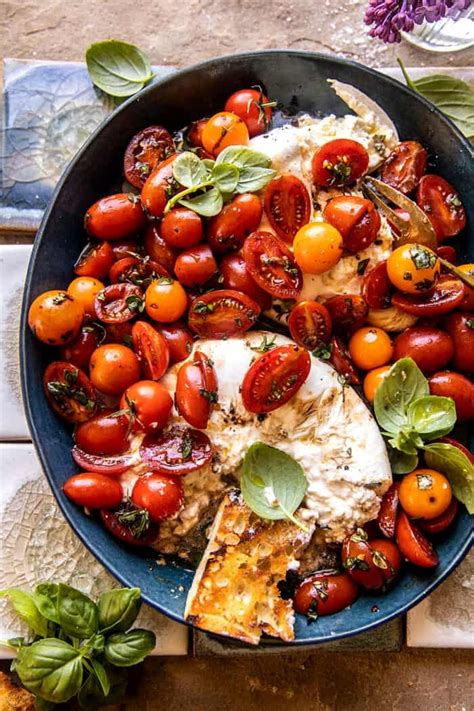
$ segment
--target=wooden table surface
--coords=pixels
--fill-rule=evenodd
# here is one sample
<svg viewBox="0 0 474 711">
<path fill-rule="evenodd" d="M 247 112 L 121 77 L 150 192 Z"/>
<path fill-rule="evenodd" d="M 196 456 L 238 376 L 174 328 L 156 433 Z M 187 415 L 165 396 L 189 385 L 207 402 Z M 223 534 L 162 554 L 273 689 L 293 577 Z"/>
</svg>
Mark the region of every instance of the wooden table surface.
<svg viewBox="0 0 474 711">
<path fill-rule="evenodd" d="M 122 0 L 4 0 L 0 17 L 3 56 L 43 59 L 81 60 L 90 42 L 110 37 L 120 38 L 136 43 L 146 50 L 154 63 L 184 66 L 209 57 L 250 49 L 287 48 L 331 52 L 375 67 L 394 66 L 398 54 L 408 66 L 464 66 L 474 64 L 474 52 L 468 50 L 454 54 L 428 54 L 405 44 L 388 46 L 370 39 L 362 22 L 365 0 L 265 0 L 259 3 L 248 0 L 162 0 L 157 3 Z M 457 711 L 472 708 L 472 652 L 465 650 L 405 649 L 400 653 L 317 652 L 310 655 L 303 653 L 281 657 L 260 657 L 234 659 L 152 658 L 134 675 L 126 702 L 119 706 L 124 711 L 174 709 L 273 709 L 369 710 L 384 707 L 392 709 L 412 708 Z"/>
</svg>

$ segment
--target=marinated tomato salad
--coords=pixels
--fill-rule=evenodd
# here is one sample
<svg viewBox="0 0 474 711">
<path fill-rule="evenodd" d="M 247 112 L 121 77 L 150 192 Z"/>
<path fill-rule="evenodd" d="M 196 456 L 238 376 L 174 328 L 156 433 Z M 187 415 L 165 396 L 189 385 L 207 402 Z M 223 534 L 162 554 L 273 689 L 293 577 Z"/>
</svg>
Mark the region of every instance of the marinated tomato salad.
<svg viewBox="0 0 474 711">
<path fill-rule="evenodd" d="M 30 306 L 28 320 L 32 331 L 54 354 L 44 374 L 44 393 L 55 414 L 74 426 L 72 456 L 81 471 L 65 480 L 63 494 L 101 522 L 124 545 L 149 547 L 197 568 L 187 600 L 185 618 L 201 628 L 257 644 L 262 634 L 293 640 L 295 611 L 309 618 L 341 612 L 366 591 L 389 591 L 404 565 L 434 568 L 437 564 L 436 542 L 456 520 L 460 502 L 473 512 L 473 457 L 461 443 L 449 437 L 454 425 L 474 418 L 474 290 L 444 270 L 440 260 L 456 263 L 456 250 L 445 241 L 463 231 L 467 218 L 456 188 L 429 170 L 430 156 L 418 141 L 400 141 L 390 117 L 354 88 L 333 81 L 333 88 L 356 113 L 341 117 L 285 116 L 258 86 L 235 92 L 220 112 L 173 134 L 160 125 L 146 127 L 132 138 L 124 154 L 124 192 L 100 198 L 83 216 L 87 244 L 75 263 L 71 284 L 40 294 Z M 417 243 L 397 244 L 397 231 L 363 189 L 366 175 L 376 173 L 383 182 L 415 201 L 431 222 L 439 244 L 436 251 Z M 458 268 L 474 276 L 473 263 Z"/>
</svg>

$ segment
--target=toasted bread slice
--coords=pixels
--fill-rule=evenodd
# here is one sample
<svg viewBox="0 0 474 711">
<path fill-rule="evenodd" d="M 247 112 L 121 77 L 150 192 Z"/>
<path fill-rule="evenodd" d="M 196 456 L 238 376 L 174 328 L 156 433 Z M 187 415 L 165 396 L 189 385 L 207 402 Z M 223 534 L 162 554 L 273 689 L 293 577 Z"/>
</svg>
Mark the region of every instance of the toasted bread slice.
<svg viewBox="0 0 474 711">
<path fill-rule="evenodd" d="M 12 681 L 10 676 L 0 671 L 0 711 L 35 711 L 35 703 L 33 694 Z"/>
<path fill-rule="evenodd" d="M 294 614 L 291 601 L 281 599 L 277 583 L 285 578 L 288 569 L 295 566 L 297 556 L 309 542 L 312 531 L 305 533 L 297 525 L 285 520 L 270 522 L 260 519 L 245 504 L 239 492 L 233 491 L 225 496 L 217 513 L 210 535 L 209 542 L 196 573 L 188 595 L 185 613 L 186 619 L 206 631 L 228 636 L 252 644 L 258 644 L 262 633 L 290 641 L 294 638 Z"/>
</svg>

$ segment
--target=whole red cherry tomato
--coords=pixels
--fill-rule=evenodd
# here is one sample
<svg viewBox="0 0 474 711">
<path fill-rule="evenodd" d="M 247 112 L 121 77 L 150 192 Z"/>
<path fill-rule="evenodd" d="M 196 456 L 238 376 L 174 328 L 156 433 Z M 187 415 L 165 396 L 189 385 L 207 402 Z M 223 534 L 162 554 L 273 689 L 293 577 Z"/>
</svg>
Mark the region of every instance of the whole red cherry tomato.
<svg viewBox="0 0 474 711">
<path fill-rule="evenodd" d="M 236 196 L 231 202 L 224 206 L 220 213 L 209 220 L 207 230 L 208 242 L 214 253 L 223 254 L 239 250 L 243 245 L 246 237 L 259 228 L 263 211 L 261 200 L 257 195 L 248 193 Z"/>
<path fill-rule="evenodd" d="M 446 329 L 451 337 L 454 344 L 454 355 L 452 363 L 455 369 L 467 373 L 474 373 L 474 321 L 473 314 L 468 312 L 451 313 L 445 320 L 444 325 Z"/>
<path fill-rule="evenodd" d="M 197 297 L 192 302 L 189 309 L 189 328 L 203 338 L 220 338 L 229 337 L 246 331 L 255 323 L 260 313 L 260 307 L 252 299 L 241 292 L 230 290 L 215 290 Z"/>
<path fill-rule="evenodd" d="M 440 276 L 433 289 L 428 294 L 418 296 L 407 294 L 397 291 L 392 295 L 392 304 L 403 311 L 419 317 L 434 317 L 443 315 L 459 307 L 462 303 L 465 296 L 465 291 L 463 283 L 457 278 L 447 274 Z"/>
<path fill-rule="evenodd" d="M 400 509 L 397 519 L 396 530 L 396 541 L 401 554 L 410 562 L 417 566 L 429 568 L 436 567 L 439 561 L 438 555 L 432 545 L 416 526 L 409 519 L 405 512 Z"/>
<path fill-rule="evenodd" d="M 258 286 L 248 270 L 245 260 L 240 254 L 235 253 L 224 256 L 220 264 L 220 272 L 222 276 L 222 286 L 226 289 L 236 290 L 242 292 L 258 303 L 262 310 L 267 310 L 271 307 L 272 299 L 270 295 Z"/>
<path fill-rule="evenodd" d="M 474 418 L 474 383 L 468 378 L 458 373 L 450 371 L 440 371 L 431 376 L 429 380 L 430 394 L 438 396 L 450 397 L 454 400 L 456 408 L 457 420 L 460 422 L 467 421 Z"/>
<path fill-rule="evenodd" d="M 163 238 L 160 234 L 159 229 L 157 225 L 152 224 L 147 227 L 144 237 L 144 246 L 146 254 L 155 262 L 162 265 L 169 273 L 173 272 L 178 252 L 170 248 Z"/>
<path fill-rule="evenodd" d="M 329 311 L 325 306 L 314 301 L 303 301 L 296 304 L 291 311 L 288 318 L 288 325 L 291 336 L 297 344 L 311 351 L 315 350 L 321 346 L 328 345 L 332 329 L 332 320 Z"/>
<path fill-rule="evenodd" d="M 202 133 L 208 119 L 205 118 L 191 123 L 186 135 L 187 140 L 195 147 L 203 148 L 202 139 Z"/>
<path fill-rule="evenodd" d="M 241 118 L 247 126 L 250 138 L 267 131 L 270 125 L 272 116 L 272 108 L 276 102 L 270 102 L 261 89 L 244 89 L 236 92 L 229 97 L 225 105 L 225 111 L 235 114 Z"/>
<path fill-rule="evenodd" d="M 108 240 L 121 239 L 139 231 L 145 226 L 146 220 L 139 197 L 130 193 L 120 193 L 102 198 L 92 205 L 87 211 L 85 217 L 85 227 L 88 233 L 94 237 L 100 239 Z"/>
<path fill-rule="evenodd" d="M 358 295 L 345 294 L 332 297 L 324 303 L 331 317 L 334 331 L 338 334 L 345 336 L 349 335 L 362 326 L 366 321 L 368 313 L 368 307 L 363 297 Z"/>
<path fill-rule="evenodd" d="M 368 540 L 368 536 L 362 529 L 358 529 L 354 534 L 347 536 L 342 545 L 341 554 L 343 566 L 356 583 L 370 590 L 379 590 L 391 583 L 398 573 L 401 567 L 402 561 L 399 550 L 393 542 L 383 539 Z"/>
<path fill-rule="evenodd" d="M 335 139 L 326 143 L 315 151 L 312 161 L 312 170 L 313 180 L 316 185 L 323 188 L 334 187 L 342 187 L 352 184 L 365 173 L 368 167 L 369 159 L 367 150 L 359 143 L 351 139 Z"/>
<path fill-rule="evenodd" d="M 205 283 L 217 272 L 217 264 L 210 248 L 207 244 L 203 244 L 184 250 L 178 257 L 175 264 L 175 275 L 182 285 L 191 288 Z"/>
<path fill-rule="evenodd" d="M 342 235 L 344 248 L 352 253 L 356 253 L 365 249 L 375 241 L 381 224 L 381 220 L 373 202 L 362 197 L 341 195 L 331 199 L 327 202 L 323 212 L 324 219 L 336 228 Z"/>
<path fill-rule="evenodd" d="M 174 178 L 173 173 L 173 164 L 177 157 L 177 154 L 173 154 L 165 160 L 158 164 L 149 176 L 143 186 L 141 194 L 142 205 L 144 209 L 149 216 L 158 218 L 162 216 L 167 203 L 171 196 L 178 191 L 179 187 Z"/>
<path fill-rule="evenodd" d="M 396 337 L 393 342 L 394 348 L 393 359 L 397 360 L 401 358 L 408 357 L 412 358 L 424 374 L 430 374 L 442 369 L 446 366 L 453 356 L 454 352 L 454 347 L 453 340 L 448 333 L 439 329 L 433 328 L 429 326 L 416 326 L 416 325 L 407 329 Z"/>
<path fill-rule="evenodd" d="M 152 380 L 141 380 L 128 387 L 123 394 L 120 401 L 120 410 L 127 419 L 133 432 L 144 432 L 148 433 L 163 428 L 166 424 L 170 416 L 173 403 L 168 390 L 161 384 Z"/>
<path fill-rule="evenodd" d="M 311 575 L 300 583 L 296 591 L 294 599 L 294 608 L 298 613 L 310 616 L 323 616 L 336 613 L 354 603 L 359 593 L 357 585 L 347 573 L 334 571 L 323 571 Z"/>
<path fill-rule="evenodd" d="M 123 495 L 122 487 L 117 480 L 102 474 L 90 472 L 84 472 L 72 476 L 64 483 L 63 490 L 66 496 L 76 504 L 91 509 L 112 509 L 118 507 L 122 501 Z"/>
<path fill-rule="evenodd" d="M 128 182 L 135 187 L 140 189 L 152 171 L 155 169 L 157 165 L 168 157 L 170 153 L 174 153 L 175 149 L 174 143 L 171 135 L 164 127 L 152 125 L 142 130 L 133 136 L 126 149 L 124 157 L 124 173 Z"/>
<path fill-rule="evenodd" d="M 148 511 L 151 521 L 158 523 L 172 516 L 179 511 L 182 506 L 184 498 L 182 483 L 178 477 L 166 475 L 158 473 L 149 473 L 139 477 L 134 486 L 131 495 L 131 499 L 134 504 L 141 509 Z"/>
<path fill-rule="evenodd" d="M 132 332 L 132 336 L 133 346 L 145 378 L 151 380 L 159 380 L 167 370 L 170 358 L 168 345 L 164 336 L 155 329 L 150 323 L 142 321 L 138 321 L 133 325 Z"/>
<path fill-rule="evenodd" d="M 416 201 L 418 205 L 426 214 L 434 228 L 439 242 L 443 241 L 445 238 L 455 236 L 466 226 L 466 213 L 458 193 L 453 186 L 444 179 L 436 175 L 425 175 L 421 180 L 418 186 Z"/>
<path fill-rule="evenodd" d="M 112 249 L 114 256 L 117 261 L 122 259 L 126 257 L 141 257 L 142 248 L 136 239 L 129 239 L 114 240 L 110 245 Z"/>
<path fill-rule="evenodd" d="M 405 141 L 398 144 L 392 151 L 386 160 L 382 168 L 381 177 L 382 181 L 388 184 L 394 188 L 407 195 L 414 190 L 425 173 L 427 164 L 428 154 L 421 144 L 415 141 Z"/>
<path fill-rule="evenodd" d="M 189 248 L 195 246 L 201 242 L 203 235 L 203 226 L 201 217 L 195 211 L 182 207 L 176 207 L 169 211 L 162 220 L 160 228 L 162 237 L 170 248 L 179 250 Z"/>
<path fill-rule="evenodd" d="M 74 434 L 74 439 L 77 446 L 82 450 L 88 453 L 96 455 L 108 455 L 121 454 L 129 448 L 128 425 L 126 418 L 113 416 L 113 410 L 108 410 L 99 413 L 87 421 L 77 425 Z"/>
<path fill-rule="evenodd" d="M 81 253 L 74 266 L 74 273 L 79 276 L 88 276 L 99 279 L 102 279 L 108 276 L 111 266 L 114 264 L 115 260 L 113 249 L 109 242 L 105 241 L 94 243 L 88 243 Z"/>
<path fill-rule="evenodd" d="M 311 197 L 304 183 L 296 176 L 289 174 L 276 177 L 267 185 L 265 192 L 264 209 L 271 226 L 279 237 L 291 244 L 296 234 L 301 227 L 309 222 L 311 214 Z"/>
<path fill-rule="evenodd" d="M 197 350 L 192 359 L 184 363 L 178 371 L 176 386 L 175 403 L 178 411 L 191 426 L 201 429 L 206 429 L 213 405 L 218 402 L 218 384 L 216 372 L 209 357 Z"/>
<path fill-rule="evenodd" d="M 82 369 L 86 370 L 93 352 L 99 345 L 105 335 L 104 330 L 92 322 L 85 322 L 82 327 L 77 337 L 70 343 L 61 347 L 60 352 L 60 356 L 61 360 L 66 361 Z"/>
<path fill-rule="evenodd" d="M 185 360 L 191 352 L 193 343 L 193 335 L 187 327 L 180 321 L 168 324 L 161 324 L 159 327 L 160 332 L 166 340 L 169 351 L 170 364 L 176 363 Z"/>
<path fill-rule="evenodd" d="M 383 309 L 388 308 L 391 304 L 391 295 L 393 288 L 388 276 L 386 259 L 368 271 L 364 276 L 361 293 L 368 307 L 375 309 Z"/>
<path fill-rule="evenodd" d="M 283 240 L 268 232 L 259 231 L 252 234 L 246 239 L 243 250 L 243 256 L 250 273 L 259 286 L 273 296 L 283 299 L 297 298 L 302 288 L 303 277 L 301 271 L 296 262 L 292 253 Z"/>
<path fill-rule="evenodd" d="M 70 423 L 77 423 L 84 422 L 93 416 L 96 408 L 97 397 L 92 383 L 82 370 L 70 363 L 62 361 L 56 361 L 49 364 L 45 371 L 43 378 L 43 387 L 49 404 L 56 414 Z"/>
<path fill-rule="evenodd" d="M 175 425 L 164 432 L 147 435 L 140 446 L 140 455 L 142 460 L 148 468 L 159 473 L 180 476 L 196 471 L 210 464 L 214 451 L 212 444 L 204 432 L 184 426 Z"/>
</svg>

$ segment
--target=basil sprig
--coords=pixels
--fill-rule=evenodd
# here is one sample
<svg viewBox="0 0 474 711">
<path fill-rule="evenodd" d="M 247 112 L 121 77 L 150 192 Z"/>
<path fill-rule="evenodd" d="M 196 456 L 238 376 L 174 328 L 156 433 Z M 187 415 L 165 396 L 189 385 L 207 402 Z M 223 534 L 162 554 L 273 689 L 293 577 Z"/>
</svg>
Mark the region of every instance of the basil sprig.
<svg viewBox="0 0 474 711">
<path fill-rule="evenodd" d="M 140 90 L 152 79 L 153 75 L 148 58 L 139 48 L 126 42 L 111 39 L 92 44 L 86 51 L 86 62 L 88 72 L 93 83 L 100 89 L 110 96 L 121 98 L 131 96 Z"/>
<path fill-rule="evenodd" d="M 376 391 L 374 402 L 375 416 L 384 436 L 388 441 L 388 451 L 393 471 L 397 474 L 405 474 L 414 470 L 418 466 L 419 450 L 423 451 L 426 465 L 444 473 L 450 481 L 454 494 L 467 508 L 471 514 L 474 510 L 474 468 L 468 458 L 458 448 L 446 443 L 432 441 L 450 433 L 456 422 L 456 411 L 454 401 L 450 398 L 429 395 L 429 387 L 428 382 L 412 358 L 402 358 L 395 363 Z"/>
<path fill-rule="evenodd" d="M 294 517 L 294 513 L 303 500 L 308 485 L 307 480 L 301 465 L 283 451 L 260 442 L 256 442 L 248 450 L 243 463 L 243 470 L 240 481 L 241 492 L 244 500 L 251 510 L 263 519 L 272 520 L 288 519 L 306 531 L 305 527 L 299 520 Z"/>
<path fill-rule="evenodd" d="M 215 161 L 208 159 L 200 159 L 195 153 L 188 151 L 181 153 L 173 163 L 173 177 L 184 189 L 175 194 L 168 202 L 165 209 L 165 214 L 177 204 L 190 208 L 198 214 L 207 217 L 212 217 L 221 211 L 225 201 L 235 194 L 255 192 L 265 187 L 277 173 L 270 166 L 272 161 L 264 154 L 244 146 L 230 146 L 222 151 Z"/>
<path fill-rule="evenodd" d="M 31 640 L 19 639 L 9 640 L 8 644 L 17 650 L 17 656 L 12 663 L 12 668 L 18 675 L 24 687 L 35 694 L 37 709 L 48 709 L 76 697 L 81 708 L 90 709 L 117 702 L 126 690 L 126 680 L 119 669 L 140 663 L 155 647 L 155 635 L 147 630 L 129 629 L 137 617 L 141 605 L 139 588 L 125 588 L 103 593 L 96 603 L 77 589 L 64 584 L 41 583 L 31 592 L 15 589 L 0 590 L 0 595 L 8 597 L 17 613 L 31 628 L 33 635 Z"/>
</svg>

